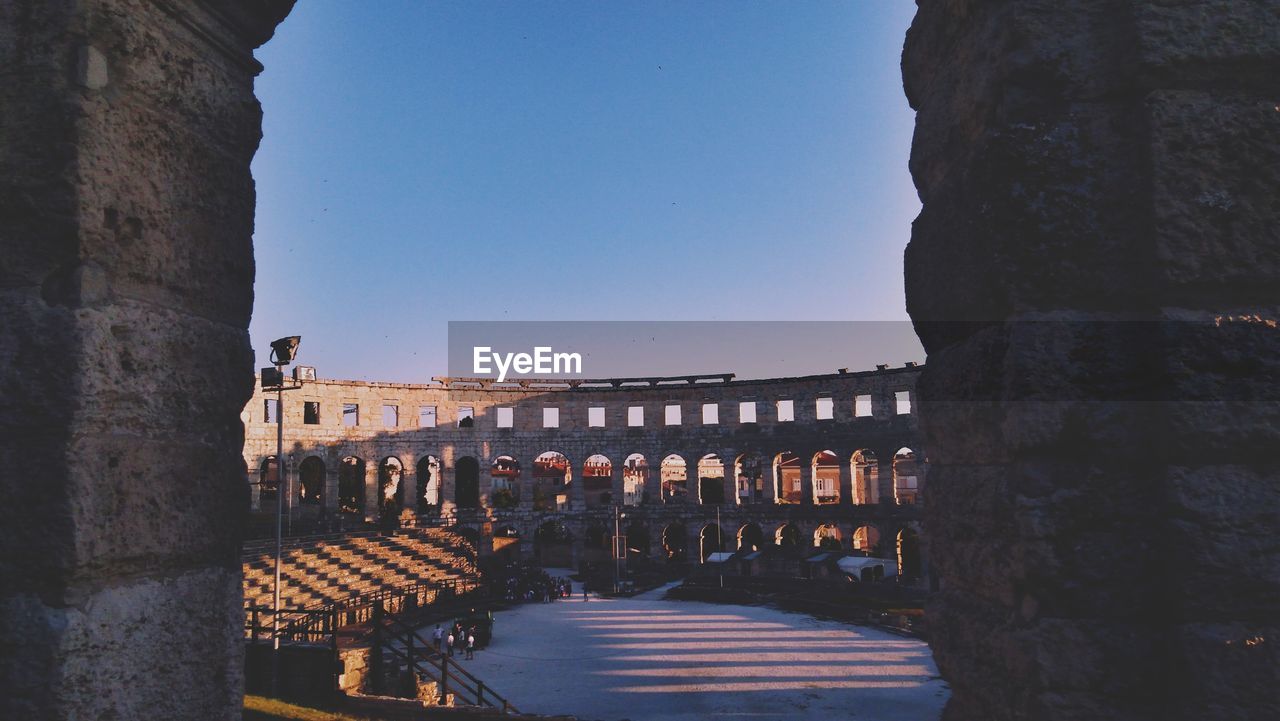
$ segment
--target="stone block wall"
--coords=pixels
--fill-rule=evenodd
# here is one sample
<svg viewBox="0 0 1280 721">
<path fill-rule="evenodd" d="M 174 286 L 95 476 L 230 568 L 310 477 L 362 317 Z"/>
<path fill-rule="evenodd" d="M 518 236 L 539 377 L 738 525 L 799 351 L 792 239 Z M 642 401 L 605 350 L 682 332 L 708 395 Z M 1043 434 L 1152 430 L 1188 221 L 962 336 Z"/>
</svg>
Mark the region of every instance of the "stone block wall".
<svg viewBox="0 0 1280 721">
<path fill-rule="evenodd" d="M 925 510 L 934 573 L 943 589 L 929 610 L 934 655 L 953 692 L 947 719 L 1259 719 L 1280 717 L 1280 627 L 1280 548 L 1275 541 L 1280 508 L 1280 382 L 1280 202 L 1280 4 L 1256 0 L 1182 0 L 1175 2 L 921 0 L 902 58 L 907 95 L 918 114 L 910 166 L 924 205 L 905 256 L 908 306 L 929 356 L 918 387 L 922 430 L 931 460 Z"/>
</svg>

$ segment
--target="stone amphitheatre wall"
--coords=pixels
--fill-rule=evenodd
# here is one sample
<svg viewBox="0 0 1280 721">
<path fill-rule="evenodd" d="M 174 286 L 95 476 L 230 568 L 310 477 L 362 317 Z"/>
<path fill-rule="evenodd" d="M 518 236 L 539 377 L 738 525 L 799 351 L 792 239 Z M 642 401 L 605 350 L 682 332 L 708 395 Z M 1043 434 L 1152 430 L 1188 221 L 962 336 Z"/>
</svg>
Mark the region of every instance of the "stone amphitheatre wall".
<svg viewBox="0 0 1280 721">
<path fill-rule="evenodd" d="M 902 448 L 911 449 L 921 466 L 910 471 L 922 486 L 924 453 L 911 407 L 919 367 L 905 368 L 754 381 L 544 387 L 456 382 L 422 385 L 318 380 L 284 394 L 286 507 L 293 518 L 337 511 L 343 458 L 362 460 L 363 516 L 372 522 L 381 510 L 379 469 L 388 458 L 400 467 L 401 508 L 418 509 L 432 458 L 438 460 L 440 506 L 428 512 L 457 518 L 459 523 L 513 528 L 528 540 L 541 522 L 562 519 L 580 541 L 586 526 L 611 519 L 613 498 L 650 527 L 655 538 L 667 524 L 683 523 L 694 547 L 701 527 L 715 519 L 717 504 L 727 539 L 745 523 L 757 523 L 769 537 L 788 522 L 796 525 L 808 546 L 818 525 L 836 526 L 847 549 L 857 528 L 873 527 L 891 553 L 895 535 L 916 523 L 919 510 L 905 488 L 895 494 L 894 457 Z M 267 421 L 267 403 L 275 403 L 275 394 L 258 390 L 245 408 L 245 465 L 256 497 L 264 463 L 276 454 L 276 425 Z M 568 460 L 572 480 L 562 506 L 545 510 L 534 509 L 534 459 L 546 452 L 560 453 Z M 504 455 L 520 464 L 517 507 L 500 509 L 493 501 L 491 464 Z M 784 451 L 799 457 L 800 503 L 781 503 L 773 461 Z M 720 504 L 699 503 L 698 460 L 714 453 L 724 465 Z M 838 503 L 819 503 L 814 484 L 814 455 L 831 450 L 836 461 Z M 479 465 L 479 509 L 458 508 L 458 462 L 473 458 Z M 585 489 L 583 462 L 597 454 L 608 459 L 612 473 L 603 484 L 612 499 L 603 503 Z M 687 496 L 669 497 L 662 488 L 660 462 L 674 453 L 686 463 Z M 648 467 L 642 495 L 626 499 L 623 464 L 632 454 L 642 454 Z M 738 461 L 762 463 L 761 492 L 743 500 L 737 492 Z M 324 469 L 323 493 L 310 508 L 303 500 L 302 464 Z M 779 421 L 778 401 L 791 401 L 795 420 Z M 741 403 L 754 403 L 756 422 L 741 422 Z M 344 425 L 343 406 L 358 406 L 358 423 Z M 511 428 L 498 427 L 498 408 L 512 409 Z M 546 408 L 558 409 L 558 427 L 543 427 Z M 474 410 L 472 426 L 458 426 L 461 407 Z M 818 419 L 820 398 L 830 400 L 831 418 Z M 590 422 L 590 408 L 603 409 L 603 427 Z M 666 423 L 670 406 L 680 407 L 680 424 Z M 423 407 L 433 409 L 434 426 L 421 425 Z M 642 408 L 642 425 L 631 425 L 632 408 Z M 714 423 L 704 423 L 704 407 L 715 405 Z M 318 414 L 307 423 L 306 404 L 318 404 Z M 871 462 L 860 469 L 854 462 L 857 454 Z M 649 553 L 662 553 L 656 541 Z"/>
<path fill-rule="evenodd" d="M 0 3 L 0 337 L 0 656 L 0 716 L 16 719 L 238 719 L 242 688 L 241 595 L 238 552 L 247 498 L 240 470 L 241 427 L 237 417 L 252 389 L 252 358 L 246 330 L 252 305 L 254 191 L 249 166 L 260 137 L 260 110 L 252 89 L 259 66 L 251 55 L 288 11 L 292 2 L 175 2 L 132 0 L 6 0 Z"/>
<path fill-rule="evenodd" d="M 903 70 L 907 94 L 918 114 L 910 167 L 923 202 L 906 255 L 907 301 L 929 359 L 919 386 L 921 423 L 931 460 L 925 517 L 934 571 L 943 588 L 930 607 L 934 657 L 953 691 L 948 720 L 1257 719 L 1280 717 L 1280 544 L 1276 543 L 1280 503 L 1280 404 L 1280 295 L 1280 3 L 1255 0 L 1082 0 L 922 1 L 906 42 Z"/>
</svg>

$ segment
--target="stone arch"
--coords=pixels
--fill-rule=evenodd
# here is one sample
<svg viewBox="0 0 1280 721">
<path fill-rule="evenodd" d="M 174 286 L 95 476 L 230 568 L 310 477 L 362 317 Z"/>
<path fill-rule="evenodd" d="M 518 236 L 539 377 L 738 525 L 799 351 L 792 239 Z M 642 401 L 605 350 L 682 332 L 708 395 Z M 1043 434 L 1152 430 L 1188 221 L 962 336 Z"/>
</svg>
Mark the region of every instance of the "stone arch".
<svg viewBox="0 0 1280 721">
<path fill-rule="evenodd" d="M 765 464 L 763 459 L 758 453 L 748 452 L 738 455 L 734 462 L 734 469 L 736 496 L 736 500 L 739 505 L 744 505 L 763 502 L 764 498 L 764 475 Z"/>
<path fill-rule="evenodd" d="M 851 540 L 851 546 L 853 550 L 865 552 L 867 556 L 878 557 L 883 557 L 883 550 L 881 544 L 881 533 L 875 525 L 867 524 L 856 529 Z"/>
<path fill-rule="evenodd" d="M 281 481 L 280 470 L 276 455 L 269 455 L 264 458 L 259 465 L 259 503 L 270 503 L 274 506 L 278 500 Z"/>
<path fill-rule="evenodd" d="M 612 477 L 612 463 L 608 457 L 602 454 L 592 454 L 583 463 L 582 480 L 585 504 L 589 508 L 609 507 L 613 502 Z"/>
<path fill-rule="evenodd" d="M 879 502 L 879 464 L 876 454 L 868 449 L 860 449 L 853 454 L 850 461 L 852 481 L 853 501 L 854 505 L 871 505 Z"/>
<path fill-rule="evenodd" d="M 480 508 L 479 472 L 479 461 L 471 456 L 463 456 L 456 461 L 454 470 L 455 484 L 455 504 L 459 510 L 474 510 Z"/>
<path fill-rule="evenodd" d="M 299 465 L 299 499 L 304 504 L 323 505 L 326 469 L 323 460 L 317 456 L 312 455 L 305 458 Z"/>
<path fill-rule="evenodd" d="M 813 535 L 813 545 L 818 548 L 831 551 L 840 551 L 843 547 L 842 535 L 838 527 L 833 524 L 822 524 L 818 526 Z"/>
<path fill-rule="evenodd" d="M 662 543 L 667 563 L 681 563 L 687 561 L 687 546 L 688 540 L 687 531 L 683 523 L 675 522 L 664 527 L 662 538 Z"/>
<path fill-rule="evenodd" d="M 574 541 L 574 537 L 566 525 L 558 519 L 550 519 L 539 525 L 534 534 L 535 550 L 540 563 L 544 566 L 563 567 L 571 567 L 573 563 L 573 552 L 572 545 Z"/>
<path fill-rule="evenodd" d="M 648 558 L 650 552 L 651 542 L 650 535 L 647 527 L 642 520 L 635 519 L 625 528 L 628 559 Z"/>
<path fill-rule="evenodd" d="M 840 459 L 833 450 L 823 450 L 814 454 L 811 460 L 811 467 L 813 491 L 814 496 L 812 500 L 815 504 L 834 504 L 840 502 Z"/>
<path fill-rule="evenodd" d="M 500 455 L 495 458 L 491 465 L 491 483 L 490 506 L 499 509 L 513 509 L 518 506 L 520 499 L 520 480 L 521 468 L 519 462 L 510 455 Z"/>
<path fill-rule="evenodd" d="M 379 508 L 380 514 L 384 517 L 398 515 L 399 509 L 403 507 L 404 494 L 403 473 L 403 464 L 396 456 L 388 456 L 381 460 L 378 468 Z"/>
<path fill-rule="evenodd" d="M 710 523 L 703 526 L 699 533 L 700 549 L 700 560 L 705 562 L 711 553 L 719 552 L 723 550 L 723 529 L 714 523 Z"/>
<path fill-rule="evenodd" d="M 713 505 L 720 505 L 725 502 L 724 491 L 724 477 L 725 471 L 724 464 L 719 455 L 713 453 L 702 456 L 697 465 L 698 487 L 698 500 L 700 504 Z"/>
<path fill-rule="evenodd" d="M 416 466 L 418 482 L 418 497 L 417 502 L 419 512 L 429 515 L 438 515 L 440 508 L 440 459 L 432 454 L 420 458 Z"/>
<path fill-rule="evenodd" d="M 351 454 L 342 458 L 339 465 L 338 499 L 339 509 L 342 513 L 359 514 L 363 516 L 365 508 L 365 494 L 366 462 L 362 459 Z"/>
<path fill-rule="evenodd" d="M 535 458 L 532 471 L 533 483 L 533 503 L 535 510 L 567 510 L 570 502 L 570 490 L 572 482 L 572 470 L 568 458 L 563 454 L 556 451 L 545 451 Z"/>
<path fill-rule="evenodd" d="M 749 522 L 741 526 L 737 534 L 737 546 L 739 550 L 748 551 L 758 551 L 763 550 L 765 544 L 763 531 L 757 523 Z"/>
<path fill-rule="evenodd" d="M 918 503 L 919 483 L 920 474 L 916 454 L 912 449 L 903 446 L 894 455 L 892 464 L 893 474 L 895 503 L 899 505 L 912 505 Z"/>
<path fill-rule="evenodd" d="M 645 456 L 639 453 L 632 453 L 625 459 L 623 467 L 623 506 L 636 506 L 645 502 L 647 495 L 648 468 Z"/>
<path fill-rule="evenodd" d="M 799 549 L 801 546 L 801 541 L 802 535 L 798 526 L 791 522 L 786 522 L 778 527 L 774 535 L 775 545 L 783 549 Z"/>
<path fill-rule="evenodd" d="M 682 455 L 675 453 L 670 453 L 663 458 L 660 467 L 660 472 L 663 501 L 669 503 L 686 501 L 688 492 L 687 483 L 687 463 Z"/>
<path fill-rule="evenodd" d="M 919 536 L 913 528 L 905 527 L 897 534 L 897 554 L 899 575 L 904 581 L 920 577 L 922 570 L 922 562 Z"/>
<path fill-rule="evenodd" d="M 789 451 L 784 451 L 775 455 L 773 462 L 773 471 L 776 502 L 782 504 L 797 504 L 802 501 L 801 458 L 796 454 Z"/>
</svg>

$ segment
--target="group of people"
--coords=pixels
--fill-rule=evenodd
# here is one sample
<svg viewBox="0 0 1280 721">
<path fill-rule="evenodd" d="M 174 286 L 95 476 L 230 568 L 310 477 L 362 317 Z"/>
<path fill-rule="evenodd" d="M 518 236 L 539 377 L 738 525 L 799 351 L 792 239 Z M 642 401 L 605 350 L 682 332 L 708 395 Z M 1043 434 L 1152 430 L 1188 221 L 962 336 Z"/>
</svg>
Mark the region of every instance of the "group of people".
<svg viewBox="0 0 1280 721">
<path fill-rule="evenodd" d="M 448 630 L 447 634 L 440 624 L 436 624 L 433 634 L 433 639 L 437 652 L 447 653 L 448 657 L 454 657 L 457 650 L 464 650 L 466 660 L 474 659 L 475 643 L 475 627 L 466 628 L 460 623 L 454 623 L 452 627 Z"/>
<path fill-rule="evenodd" d="M 504 595 L 508 602 L 538 602 L 547 603 L 560 598 L 568 598 L 572 592 L 571 583 L 567 578 L 553 577 L 537 566 L 512 564 L 507 567 Z"/>
</svg>

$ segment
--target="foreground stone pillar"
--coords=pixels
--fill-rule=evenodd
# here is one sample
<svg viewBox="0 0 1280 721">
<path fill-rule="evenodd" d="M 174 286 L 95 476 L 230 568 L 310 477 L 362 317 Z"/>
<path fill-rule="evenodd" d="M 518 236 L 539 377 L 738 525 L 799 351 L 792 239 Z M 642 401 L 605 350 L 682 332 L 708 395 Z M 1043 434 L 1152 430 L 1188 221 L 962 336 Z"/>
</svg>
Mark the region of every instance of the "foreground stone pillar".
<svg viewBox="0 0 1280 721">
<path fill-rule="evenodd" d="M 953 689 L 947 719 L 1055 721 L 1061 719 L 1258 719 L 1278 717 L 1280 556 L 1275 519 L 1280 515 L 1279 345 L 1275 320 L 1280 312 L 1280 16 L 1275 3 L 1246 0 L 1143 2 L 1019 0 L 922 2 L 906 43 L 902 67 L 908 96 L 918 115 L 910 166 L 924 205 L 906 255 L 907 301 L 929 359 L 917 389 L 929 463 L 925 513 L 933 572 L 943 588 L 930 607 L 930 638 L 940 670 Z"/>
<path fill-rule="evenodd" d="M 243 477 L 241 412 L 253 389 L 253 359 L 246 330 L 252 305 L 254 190 L 249 165 L 260 139 L 260 110 L 253 94 L 254 48 L 268 39 L 292 2 L 150 2 L 122 0 L 2 0 L 0 9 L 0 248 L 0 540 L 0 685 L 5 719 L 239 719 L 242 690 L 242 599 L 238 550 L 250 495 Z"/>
</svg>

